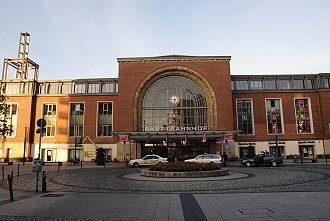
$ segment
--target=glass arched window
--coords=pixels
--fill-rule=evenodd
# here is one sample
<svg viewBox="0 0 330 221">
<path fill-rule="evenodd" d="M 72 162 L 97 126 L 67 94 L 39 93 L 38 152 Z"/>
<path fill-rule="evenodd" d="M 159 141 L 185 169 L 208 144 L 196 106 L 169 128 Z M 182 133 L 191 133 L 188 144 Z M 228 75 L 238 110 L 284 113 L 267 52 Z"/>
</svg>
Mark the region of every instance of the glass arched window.
<svg viewBox="0 0 330 221">
<path fill-rule="evenodd" d="M 196 130 L 207 130 L 207 101 L 200 87 L 192 80 L 186 77 L 180 76 L 169 76 L 160 79 L 153 83 L 147 90 L 143 99 L 142 108 L 142 127 L 143 131 L 161 131 Z"/>
</svg>

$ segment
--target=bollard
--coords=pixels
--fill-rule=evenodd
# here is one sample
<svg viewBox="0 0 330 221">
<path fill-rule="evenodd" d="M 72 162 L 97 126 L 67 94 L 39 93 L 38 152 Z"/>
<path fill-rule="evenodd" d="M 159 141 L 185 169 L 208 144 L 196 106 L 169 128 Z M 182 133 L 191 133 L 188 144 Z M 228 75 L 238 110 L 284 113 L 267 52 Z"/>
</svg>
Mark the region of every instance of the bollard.
<svg viewBox="0 0 330 221">
<path fill-rule="evenodd" d="M 39 176 L 39 172 L 36 172 L 36 187 L 35 192 L 38 192 L 38 188 Z"/>
<path fill-rule="evenodd" d="M 80 162 L 80 167 L 82 170 L 82 159 Z"/>
<path fill-rule="evenodd" d="M 2 180 L 4 180 L 4 166 L 2 164 L 2 178 L 3 176 Z"/>
<path fill-rule="evenodd" d="M 43 171 L 42 176 L 42 192 L 47 192 L 47 171 Z"/>
<path fill-rule="evenodd" d="M 13 177 L 9 175 L 8 176 L 8 183 L 9 187 L 10 201 L 13 201 L 14 200 L 13 195 L 13 190 L 12 185 Z"/>
<path fill-rule="evenodd" d="M 19 162 L 18 165 L 17 176 L 19 176 L 20 168 Z"/>
</svg>

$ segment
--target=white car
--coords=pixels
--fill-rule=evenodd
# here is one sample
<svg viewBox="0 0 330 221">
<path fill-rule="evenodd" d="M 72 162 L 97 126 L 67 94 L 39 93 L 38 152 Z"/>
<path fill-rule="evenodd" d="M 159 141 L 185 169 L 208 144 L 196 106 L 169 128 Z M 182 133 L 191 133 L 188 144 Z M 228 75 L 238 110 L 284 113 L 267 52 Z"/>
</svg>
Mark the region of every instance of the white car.
<svg viewBox="0 0 330 221">
<path fill-rule="evenodd" d="M 130 159 L 129 166 L 134 167 L 144 166 L 148 166 L 156 164 L 160 162 L 167 162 L 167 158 L 164 158 L 157 155 L 147 155 L 141 159 L 137 159 L 131 160 Z"/>
<path fill-rule="evenodd" d="M 198 155 L 198 156 L 192 159 L 188 159 L 184 161 L 186 162 L 194 162 L 205 163 L 209 163 L 222 164 L 222 159 L 220 155 L 214 154 L 201 154 L 203 155 Z"/>
</svg>

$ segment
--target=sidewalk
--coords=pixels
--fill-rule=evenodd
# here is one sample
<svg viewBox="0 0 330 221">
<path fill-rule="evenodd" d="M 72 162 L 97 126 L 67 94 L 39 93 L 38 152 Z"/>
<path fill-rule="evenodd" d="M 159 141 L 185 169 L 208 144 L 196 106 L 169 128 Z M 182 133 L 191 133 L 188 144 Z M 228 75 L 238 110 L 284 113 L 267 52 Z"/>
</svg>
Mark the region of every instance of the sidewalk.
<svg viewBox="0 0 330 221">
<path fill-rule="evenodd" d="M 292 193 L 246 193 L 224 194 L 128 194 L 119 193 L 117 194 L 103 193 L 62 193 L 40 194 L 13 202 L 0 205 L 0 220 L 6 220 L 114 220 L 199 220 L 258 220 L 262 221 L 267 220 L 330 220 L 329 208 L 330 202 L 330 192 L 294 192 Z"/>
</svg>

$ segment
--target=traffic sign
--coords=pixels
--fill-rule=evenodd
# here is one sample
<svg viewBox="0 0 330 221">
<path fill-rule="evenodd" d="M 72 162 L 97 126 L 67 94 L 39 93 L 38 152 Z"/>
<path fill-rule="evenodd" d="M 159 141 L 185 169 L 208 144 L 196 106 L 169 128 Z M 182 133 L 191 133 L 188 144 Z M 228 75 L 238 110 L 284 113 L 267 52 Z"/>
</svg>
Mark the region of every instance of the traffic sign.
<svg viewBox="0 0 330 221">
<path fill-rule="evenodd" d="M 41 129 L 42 133 L 46 133 L 46 128 L 37 128 L 36 133 L 40 133 L 40 131 Z"/>
<path fill-rule="evenodd" d="M 46 125 L 46 120 L 42 118 L 41 118 L 37 120 L 37 126 L 40 127 L 45 127 Z"/>
</svg>

